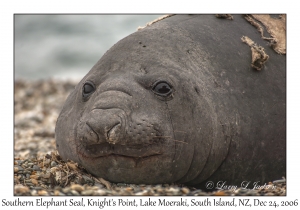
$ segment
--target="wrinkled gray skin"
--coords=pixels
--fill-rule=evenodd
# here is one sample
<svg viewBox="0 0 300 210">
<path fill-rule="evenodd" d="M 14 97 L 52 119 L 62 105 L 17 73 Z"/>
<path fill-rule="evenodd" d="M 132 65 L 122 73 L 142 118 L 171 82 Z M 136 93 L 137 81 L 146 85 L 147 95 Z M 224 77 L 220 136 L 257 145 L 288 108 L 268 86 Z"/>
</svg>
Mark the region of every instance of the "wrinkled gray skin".
<svg viewBox="0 0 300 210">
<path fill-rule="evenodd" d="M 68 98 L 57 121 L 56 130 L 57 149 L 64 160 L 69 159 L 79 163 L 94 175 L 113 182 L 138 183 L 154 184 L 180 182 L 194 185 L 208 181 L 226 181 L 226 185 L 239 184 L 243 181 L 257 182 L 262 183 L 279 179 L 286 174 L 286 56 L 276 54 L 260 36 L 259 32 L 240 15 L 234 15 L 234 20 L 219 19 L 212 15 L 176 15 L 158 22 L 123 39 L 113 46 L 96 64 L 77 86 Z M 257 71 L 251 67 L 251 49 L 240 40 L 244 34 L 263 47 L 270 57 L 262 71 Z"/>
</svg>

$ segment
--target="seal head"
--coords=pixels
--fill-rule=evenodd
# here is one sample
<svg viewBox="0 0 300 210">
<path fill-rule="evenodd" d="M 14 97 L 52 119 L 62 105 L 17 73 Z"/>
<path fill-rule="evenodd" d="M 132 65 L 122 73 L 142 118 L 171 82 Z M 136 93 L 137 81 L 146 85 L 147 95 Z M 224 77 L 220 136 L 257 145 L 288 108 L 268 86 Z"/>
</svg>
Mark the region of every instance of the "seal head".
<svg viewBox="0 0 300 210">
<path fill-rule="evenodd" d="M 188 180 L 199 175 L 205 165 L 212 147 L 212 139 L 214 126 L 212 120 L 216 116 L 211 112 L 202 110 L 212 110 L 203 93 L 198 87 L 199 81 L 194 80 L 193 71 L 197 71 L 196 66 L 192 70 L 190 65 L 195 58 L 191 57 L 188 52 L 180 50 L 181 46 L 174 47 L 174 43 L 180 43 L 193 44 L 191 39 L 186 36 L 182 36 L 182 32 L 175 35 L 173 30 L 148 30 L 144 29 L 120 41 L 107 52 L 76 87 L 68 98 L 58 119 L 56 129 L 57 147 L 60 154 L 64 159 L 70 159 L 80 163 L 92 174 L 116 182 L 139 183 L 157 183 L 174 182 L 180 180 Z M 202 161 L 197 162 L 197 167 L 191 167 L 194 157 Z M 164 47 L 159 43 L 164 41 Z M 220 163 L 222 158 L 216 162 Z"/>
</svg>

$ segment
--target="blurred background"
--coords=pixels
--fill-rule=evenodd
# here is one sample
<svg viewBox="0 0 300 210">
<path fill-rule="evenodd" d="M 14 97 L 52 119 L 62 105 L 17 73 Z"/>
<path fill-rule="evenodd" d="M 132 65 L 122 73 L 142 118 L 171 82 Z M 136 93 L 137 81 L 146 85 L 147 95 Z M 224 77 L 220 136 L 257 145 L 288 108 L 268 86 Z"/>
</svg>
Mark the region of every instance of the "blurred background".
<svg viewBox="0 0 300 210">
<path fill-rule="evenodd" d="M 163 15 L 155 14 L 157 15 L 14 15 L 14 59 L 15 79 L 34 80 L 51 78 L 80 80 L 92 67 L 111 46 L 121 39 L 136 31 L 139 26 L 143 26 L 147 23 Z"/>
<path fill-rule="evenodd" d="M 82 79 L 107 50 L 118 41 L 136 31 L 139 26 L 142 26 L 162 15 L 14 15 L 14 117 L 14 153 L 15 157 L 27 158 L 45 154 L 56 150 L 55 135 L 55 126 L 57 118 L 67 97 L 78 81 Z"/>
</svg>

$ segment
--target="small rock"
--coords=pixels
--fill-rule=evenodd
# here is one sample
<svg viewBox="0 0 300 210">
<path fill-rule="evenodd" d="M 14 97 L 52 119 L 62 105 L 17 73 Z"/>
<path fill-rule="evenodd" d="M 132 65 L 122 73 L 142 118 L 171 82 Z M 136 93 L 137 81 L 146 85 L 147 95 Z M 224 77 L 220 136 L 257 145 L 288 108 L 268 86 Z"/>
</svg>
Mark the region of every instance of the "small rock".
<svg viewBox="0 0 300 210">
<path fill-rule="evenodd" d="M 57 166 L 57 163 L 54 161 L 51 162 L 51 167 L 53 167 Z"/>
<path fill-rule="evenodd" d="M 60 191 L 58 190 L 54 190 L 54 194 L 55 196 L 59 196 L 60 195 Z"/>
<path fill-rule="evenodd" d="M 40 167 L 36 165 L 34 165 L 33 168 L 35 171 L 41 171 Z"/>
<path fill-rule="evenodd" d="M 89 196 L 93 195 L 94 191 L 92 190 L 85 190 L 81 192 L 81 195 L 85 196 Z"/>
<path fill-rule="evenodd" d="M 174 195 L 178 193 L 180 191 L 178 190 L 180 189 L 176 188 L 171 187 L 171 188 L 165 190 L 166 193 L 169 193 Z"/>
<path fill-rule="evenodd" d="M 16 195 L 17 194 L 24 194 L 29 192 L 30 191 L 28 187 L 26 186 L 24 186 L 20 184 L 19 185 L 15 185 L 14 190 Z"/>
<path fill-rule="evenodd" d="M 31 174 L 31 172 L 26 169 L 27 170 L 24 170 L 23 174 Z"/>
<path fill-rule="evenodd" d="M 100 183 L 96 182 L 95 181 L 95 186 L 97 186 L 99 188 L 104 188 L 104 185 Z"/>
<path fill-rule="evenodd" d="M 85 190 L 90 190 L 92 186 L 88 185 L 85 184 L 84 187 Z"/>
<path fill-rule="evenodd" d="M 48 192 L 44 190 L 40 190 L 39 192 L 38 190 L 38 195 L 40 196 L 44 196 L 48 195 Z"/>
<path fill-rule="evenodd" d="M 66 194 L 70 192 L 71 190 L 71 188 L 69 187 L 65 187 L 67 188 L 63 188 L 62 191 L 65 195 Z"/>
<path fill-rule="evenodd" d="M 237 190 L 238 194 L 245 194 L 250 190 L 248 189 L 241 188 Z"/>
<path fill-rule="evenodd" d="M 139 186 L 131 186 L 133 189 L 134 193 L 140 192 L 141 190 Z"/>
<path fill-rule="evenodd" d="M 31 179 L 31 181 L 34 185 L 38 185 L 38 181 L 35 179 Z"/>
<path fill-rule="evenodd" d="M 19 173 L 19 171 L 24 171 L 23 167 L 19 166 L 16 166 Z"/>
<path fill-rule="evenodd" d="M 147 190 L 144 190 L 144 191 L 136 193 L 135 195 L 138 196 L 148 196 L 149 194 Z"/>
<path fill-rule="evenodd" d="M 41 187 L 37 186 L 32 189 L 36 190 L 43 190 L 43 188 Z"/>
<path fill-rule="evenodd" d="M 26 185 L 27 183 L 31 183 L 31 180 L 25 180 Z"/>
<path fill-rule="evenodd" d="M 74 170 L 77 170 L 77 165 L 75 163 L 71 162 L 67 162 L 68 167 Z"/>
<path fill-rule="evenodd" d="M 225 194 L 225 192 L 223 191 L 218 191 L 213 194 L 216 196 L 224 196 Z"/>
<path fill-rule="evenodd" d="M 133 191 L 133 188 L 131 187 L 126 187 L 125 190 L 127 191 L 131 191 L 129 192 Z"/>
<path fill-rule="evenodd" d="M 27 159 L 25 160 L 24 160 L 21 166 L 26 168 L 30 166 L 27 164 L 32 163 Z"/>
<path fill-rule="evenodd" d="M 45 158 L 50 159 L 53 157 L 48 153 L 45 155 Z"/>
<path fill-rule="evenodd" d="M 54 195 L 57 196 L 65 196 L 65 194 L 64 194 L 58 190 L 54 190 Z"/>
<path fill-rule="evenodd" d="M 62 189 L 62 187 L 60 186 L 55 186 L 54 189 L 55 190 L 61 191 Z"/>
<path fill-rule="evenodd" d="M 93 195 L 100 196 L 102 196 L 107 195 L 107 191 L 102 189 L 99 189 L 95 191 Z"/>
<path fill-rule="evenodd" d="M 206 195 L 208 194 L 204 192 L 200 189 L 196 189 L 198 190 L 195 190 L 191 192 L 190 191 L 190 195 L 196 195 L 194 196 L 202 195 Z"/>
<path fill-rule="evenodd" d="M 164 188 L 160 187 L 162 188 L 157 188 L 156 191 L 161 194 L 164 192 Z"/>
<path fill-rule="evenodd" d="M 32 196 L 37 196 L 37 191 L 36 190 L 32 190 L 31 193 Z"/>
<path fill-rule="evenodd" d="M 85 175 L 82 175 L 82 177 L 86 183 L 94 183 L 94 181 L 89 177 Z"/>
<path fill-rule="evenodd" d="M 117 183 L 117 186 L 120 187 L 126 187 L 128 185 L 124 183 Z"/>
<path fill-rule="evenodd" d="M 95 186 L 91 186 L 90 189 L 95 191 L 99 189 L 99 187 Z"/>
<path fill-rule="evenodd" d="M 56 166 L 50 168 L 51 173 L 55 174 L 58 170 L 58 167 L 54 167 Z"/>
<path fill-rule="evenodd" d="M 114 190 L 118 192 L 122 189 L 119 187 L 115 187 Z"/>
<path fill-rule="evenodd" d="M 30 175 L 30 178 L 33 179 L 38 179 L 38 175 Z"/>
<path fill-rule="evenodd" d="M 128 196 L 133 195 L 133 193 L 129 191 L 125 190 L 127 189 L 122 188 L 121 192 L 120 190 L 120 195 L 124 196 Z M 151 193 L 151 195 L 152 195 L 152 194 Z"/>
<path fill-rule="evenodd" d="M 23 163 L 23 160 L 16 160 L 17 164 L 20 165 Z"/>
<path fill-rule="evenodd" d="M 81 192 L 84 190 L 84 187 L 78 184 L 73 184 L 72 186 L 71 184 L 71 189 L 76 191 L 80 193 Z"/>
<path fill-rule="evenodd" d="M 81 195 L 75 190 L 71 190 L 72 195 L 77 196 Z"/>
<path fill-rule="evenodd" d="M 181 190 L 183 194 L 187 194 L 191 191 L 187 188 L 185 187 L 184 186 Z"/>
<path fill-rule="evenodd" d="M 41 176 L 42 178 L 46 179 L 50 178 L 50 172 L 49 172 L 45 174 L 42 174 Z"/>
<path fill-rule="evenodd" d="M 249 190 L 245 195 L 246 196 L 257 196 L 260 195 L 256 192 L 258 191 L 253 190 Z"/>
<path fill-rule="evenodd" d="M 51 160 L 50 159 L 46 159 L 44 162 L 45 167 L 46 166 L 50 164 Z"/>
</svg>

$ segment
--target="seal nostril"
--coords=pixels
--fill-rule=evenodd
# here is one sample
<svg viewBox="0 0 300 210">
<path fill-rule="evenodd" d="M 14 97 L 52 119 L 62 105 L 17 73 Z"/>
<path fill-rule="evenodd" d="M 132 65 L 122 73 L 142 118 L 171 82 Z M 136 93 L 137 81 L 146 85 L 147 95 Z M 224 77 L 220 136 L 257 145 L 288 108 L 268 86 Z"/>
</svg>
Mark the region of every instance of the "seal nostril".
<svg viewBox="0 0 300 210">
<path fill-rule="evenodd" d="M 118 123 L 112 127 L 107 133 L 107 139 L 108 143 L 113 144 L 115 144 L 118 140 L 119 132 L 120 134 L 121 125 L 122 124 Z"/>
<path fill-rule="evenodd" d="M 93 128 L 88 122 L 84 123 L 86 124 L 86 127 L 85 127 L 87 135 L 86 137 L 88 137 L 88 139 L 92 142 L 97 143 L 99 141 L 99 137 L 97 133 Z"/>
</svg>

